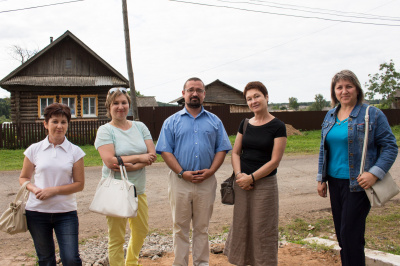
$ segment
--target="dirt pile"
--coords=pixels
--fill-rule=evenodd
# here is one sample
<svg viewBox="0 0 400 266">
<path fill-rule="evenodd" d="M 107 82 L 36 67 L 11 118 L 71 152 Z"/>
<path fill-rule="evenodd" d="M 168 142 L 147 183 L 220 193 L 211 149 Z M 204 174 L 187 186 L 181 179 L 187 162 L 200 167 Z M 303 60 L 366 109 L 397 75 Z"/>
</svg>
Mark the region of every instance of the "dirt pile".
<svg viewBox="0 0 400 266">
<path fill-rule="evenodd" d="M 293 127 L 293 126 L 289 124 L 285 124 L 286 126 L 286 128 L 287 136 L 296 135 L 302 135 L 302 133 L 298 130 Z"/>
</svg>

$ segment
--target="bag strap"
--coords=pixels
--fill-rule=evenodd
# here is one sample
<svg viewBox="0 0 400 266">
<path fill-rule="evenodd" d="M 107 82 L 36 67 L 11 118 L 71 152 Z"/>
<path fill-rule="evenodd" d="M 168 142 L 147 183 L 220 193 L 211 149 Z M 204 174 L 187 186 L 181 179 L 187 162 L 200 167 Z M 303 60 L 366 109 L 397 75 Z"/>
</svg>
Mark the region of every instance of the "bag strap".
<svg viewBox="0 0 400 266">
<path fill-rule="evenodd" d="M 247 128 L 249 121 L 249 119 L 247 118 L 245 118 L 243 126 L 242 142 L 243 144 L 243 138 Z M 242 145 L 242 149 L 241 154 L 243 150 L 243 146 Z"/>
<path fill-rule="evenodd" d="M 121 179 L 124 180 L 128 181 L 128 175 L 127 175 L 125 166 L 123 162 L 123 161 L 120 156 L 116 156 L 117 160 L 118 160 L 118 164 L 120 167 Z M 116 148 L 116 143 L 115 134 L 112 126 L 109 123 L 109 128 L 111 132 L 111 135 L 114 147 L 114 152 Z M 113 170 L 110 169 L 110 176 L 112 172 L 113 177 L 114 179 L 114 175 Z"/>
<path fill-rule="evenodd" d="M 25 181 L 21 187 L 20 188 L 18 192 L 14 201 L 14 204 L 16 204 L 18 200 L 21 200 L 21 197 L 23 202 L 26 202 L 27 198 L 27 196 L 29 193 L 29 192 L 26 188 L 27 184 L 31 183 L 29 182 L 31 181 Z"/>
<path fill-rule="evenodd" d="M 367 151 L 368 140 L 369 128 L 369 110 L 370 106 L 368 106 L 366 110 L 365 117 L 365 132 L 363 148 L 361 160 L 360 169 L 360 173 L 361 175 L 364 171 L 365 162 Z"/>
<path fill-rule="evenodd" d="M 243 125 L 243 136 L 245 133 L 247 128 L 248 122 L 249 124 L 249 119 L 247 118 L 246 117 Z"/>
</svg>

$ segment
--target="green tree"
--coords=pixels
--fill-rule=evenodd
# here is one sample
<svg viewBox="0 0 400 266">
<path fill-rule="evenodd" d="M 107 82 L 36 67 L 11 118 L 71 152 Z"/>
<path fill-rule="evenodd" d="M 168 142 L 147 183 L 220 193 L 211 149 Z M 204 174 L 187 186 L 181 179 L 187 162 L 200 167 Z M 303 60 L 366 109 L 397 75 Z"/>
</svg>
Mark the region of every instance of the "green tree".
<svg viewBox="0 0 400 266">
<path fill-rule="evenodd" d="M 137 97 L 140 96 L 145 96 L 139 92 L 141 91 L 135 90 L 135 92 Z M 130 97 L 130 90 L 127 92 Z"/>
<path fill-rule="evenodd" d="M 1 115 L 0 118 L 0 124 L 2 124 L 4 122 L 11 122 L 11 120 L 7 118 L 3 115 Z"/>
<path fill-rule="evenodd" d="M 4 116 L 7 119 L 11 118 L 10 117 L 10 98 L 0 98 L 0 116 Z"/>
<path fill-rule="evenodd" d="M 280 108 L 279 104 L 275 104 L 272 106 L 272 110 L 279 110 Z"/>
<path fill-rule="evenodd" d="M 368 75 L 370 79 L 365 84 L 369 92 L 366 92 L 366 96 L 371 100 L 378 94 L 382 95 L 382 99 L 381 103 L 388 108 L 389 108 L 392 103 L 395 102 L 395 94 L 400 88 L 400 73 L 396 71 L 395 66 L 393 60 L 388 63 L 384 63 L 380 64 L 379 73 L 373 74 L 375 75 L 370 74 Z"/>
<path fill-rule="evenodd" d="M 294 97 L 290 97 L 289 100 L 289 109 L 292 109 L 297 111 L 299 108 L 299 106 L 298 99 Z"/>
<path fill-rule="evenodd" d="M 315 102 L 312 103 L 308 108 L 309 111 L 321 111 L 327 104 L 327 103 L 322 94 L 316 94 L 315 97 Z"/>
</svg>

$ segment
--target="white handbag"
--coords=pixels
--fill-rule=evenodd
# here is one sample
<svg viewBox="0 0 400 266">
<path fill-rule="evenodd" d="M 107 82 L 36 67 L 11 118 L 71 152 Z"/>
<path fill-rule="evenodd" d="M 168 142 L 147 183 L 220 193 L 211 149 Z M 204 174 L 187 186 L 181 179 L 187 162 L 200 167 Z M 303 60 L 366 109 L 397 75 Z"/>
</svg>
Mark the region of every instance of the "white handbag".
<svg viewBox="0 0 400 266">
<path fill-rule="evenodd" d="M 131 218 L 137 216 L 138 204 L 138 200 L 135 185 L 128 180 L 125 166 L 121 165 L 120 164 L 121 180 L 114 178 L 114 171 L 111 170 L 109 176 L 101 179 L 97 187 L 94 197 L 88 210 L 108 216 L 124 218 Z"/>
<path fill-rule="evenodd" d="M 383 179 L 377 181 L 372 187 L 365 190 L 366 193 L 371 205 L 371 207 L 382 206 L 388 201 L 395 196 L 400 192 L 400 190 L 389 172 L 387 172 Z M 369 114 L 368 114 L 370 106 L 368 106 L 366 110 L 365 119 L 365 133 L 363 149 L 361 164 L 360 169 L 360 173 L 361 175 L 364 171 L 365 160 L 367 152 L 367 148 L 369 128 Z"/>
<path fill-rule="evenodd" d="M 26 181 L 20 188 L 18 192 L 14 201 L 9 204 L 9 206 L 4 213 L 0 216 L 0 230 L 9 234 L 13 234 L 25 232 L 28 230 L 27 225 L 25 213 L 25 206 L 30 192 L 26 188 L 27 184 L 31 181 Z"/>
</svg>

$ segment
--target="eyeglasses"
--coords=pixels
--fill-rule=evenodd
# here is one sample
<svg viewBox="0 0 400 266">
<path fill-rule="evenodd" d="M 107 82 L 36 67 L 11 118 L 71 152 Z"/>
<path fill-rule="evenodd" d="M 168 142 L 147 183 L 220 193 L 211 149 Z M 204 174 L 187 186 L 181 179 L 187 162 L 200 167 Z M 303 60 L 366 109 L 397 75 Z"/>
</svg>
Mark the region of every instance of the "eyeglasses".
<svg viewBox="0 0 400 266">
<path fill-rule="evenodd" d="M 197 94 L 201 94 L 204 93 L 205 90 L 203 89 L 195 89 L 192 88 L 184 90 L 190 94 L 193 94 L 195 91 Z"/>
<path fill-rule="evenodd" d="M 110 94 L 108 95 L 111 95 L 115 92 L 119 90 L 121 92 L 124 94 L 127 94 L 127 89 L 122 87 L 113 87 L 115 88 L 111 88 L 108 93 Z"/>
</svg>

